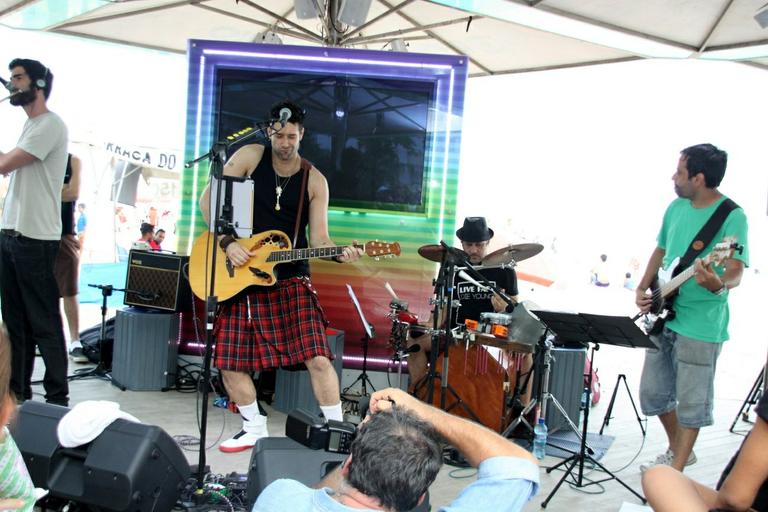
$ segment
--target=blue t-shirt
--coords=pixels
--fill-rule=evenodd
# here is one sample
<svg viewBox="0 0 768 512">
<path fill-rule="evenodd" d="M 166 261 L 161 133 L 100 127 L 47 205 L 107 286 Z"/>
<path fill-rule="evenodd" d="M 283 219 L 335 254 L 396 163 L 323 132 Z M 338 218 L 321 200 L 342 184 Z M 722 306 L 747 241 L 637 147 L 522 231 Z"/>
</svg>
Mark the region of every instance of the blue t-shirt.
<svg viewBox="0 0 768 512">
<path fill-rule="evenodd" d="M 514 512 L 522 510 L 525 504 L 537 493 L 539 485 L 539 468 L 530 461 L 514 457 L 493 457 L 482 462 L 478 469 L 477 480 L 465 488 L 452 503 L 438 510 L 444 512 L 460 512 L 464 511 L 479 512 Z M 253 512 L 312 512 L 316 511 L 329 512 L 361 512 L 361 510 L 347 507 L 338 502 L 329 494 L 330 489 L 312 489 L 295 480 L 280 479 L 267 486 L 259 496 L 253 508 Z"/>
</svg>

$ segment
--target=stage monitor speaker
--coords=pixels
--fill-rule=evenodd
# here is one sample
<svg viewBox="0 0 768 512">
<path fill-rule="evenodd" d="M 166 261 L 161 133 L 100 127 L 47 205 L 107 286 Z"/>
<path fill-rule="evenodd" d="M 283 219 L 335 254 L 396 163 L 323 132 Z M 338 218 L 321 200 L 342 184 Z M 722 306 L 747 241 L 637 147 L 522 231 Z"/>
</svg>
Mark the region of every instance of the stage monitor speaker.
<svg viewBox="0 0 768 512">
<path fill-rule="evenodd" d="M 110 424 L 98 437 L 88 444 L 73 448 L 65 448 L 59 445 L 56 432 L 59 421 L 70 409 L 64 407 L 27 400 L 20 408 L 17 420 L 12 425 L 11 431 L 35 486 L 49 490 L 51 497 L 67 499 L 100 511 L 129 511 L 133 512 L 168 511 L 173 509 L 190 474 L 190 467 L 182 451 L 170 436 L 159 427 L 119 419 Z"/>
<path fill-rule="evenodd" d="M 584 388 L 584 373 L 586 353 L 586 348 L 574 348 L 554 347 L 551 352 L 553 359 L 551 363 L 549 391 L 559 402 L 572 422 L 578 426 L 581 403 L 581 399 Z M 547 424 L 550 434 L 569 427 L 567 420 L 559 410 L 552 404 L 547 405 Z"/>
<path fill-rule="evenodd" d="M 125 305 L 135 306 L 172 312 L 186 311 L 191 308 L 191 293 L 188 279 L 186 275 L 189 257 L 158 252 L 131 250 L 129 254 L 124 300 Z"/>
<path fill-rule="evenodd" d="M 310 487 L 317 483 L 346 459 L 348 455 L 310 449 L 287 437 L 266 437 L 258 440 L 252 451 L 249 467 L 247 490 L 247 510 L 251 510 L 258 496 L 269 484 L 278 479 L 285 478 L 296 480 Z M 429 492 L 426 499 L 410 512 L 426 512 L 430 511 Z"/>
<path fill-rule="evenodd" d="M 348 455 L 326 452 L 322 450 L 312 450 L 286 437 L 270 437 L 259 439 L 253 449 L 249 466 L 247 493 L 248 502 L 247 509 L 251 510 L 256 499 L 265 487 L 277 479 L 288 478 L 296 480 L 308 486 L 312 486 L 318 482 L 328 473 L 345 460 Z"/>
</svg>

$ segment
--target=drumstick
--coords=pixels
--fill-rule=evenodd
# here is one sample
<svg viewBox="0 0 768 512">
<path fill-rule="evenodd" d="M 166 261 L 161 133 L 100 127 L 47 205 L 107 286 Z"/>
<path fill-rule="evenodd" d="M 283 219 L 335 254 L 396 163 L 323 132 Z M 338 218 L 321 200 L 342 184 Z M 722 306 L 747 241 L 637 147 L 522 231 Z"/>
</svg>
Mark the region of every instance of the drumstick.
<svg viewBox="0 0 768 512">
<path fill-rule="evenodd" d="M 483 285 L 473 278 L 463 270 L 462 270 L 460 271 L 459 271 L 458 275 L 466 281 L 467 281 L 473 284 L 483 291 L 487 291 L 490 290 L 487 286 Z"/>
<path fill-rule="evenodd" d="M 393 299 L 398 300 L 398 298 L 396 294 L 393 289 L 388 282 L 385 282 L 384 286 Z"/>
</svg>

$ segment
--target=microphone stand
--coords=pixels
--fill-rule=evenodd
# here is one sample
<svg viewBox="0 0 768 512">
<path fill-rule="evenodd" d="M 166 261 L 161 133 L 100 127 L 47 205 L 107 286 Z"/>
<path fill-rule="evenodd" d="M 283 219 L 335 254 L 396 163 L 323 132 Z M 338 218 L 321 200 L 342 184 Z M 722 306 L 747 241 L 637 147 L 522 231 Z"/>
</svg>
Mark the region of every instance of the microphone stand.
<svg viewBox="0 0 768 512">
<path fill-rule="evenodd" d="M 190 168 L 195 164 L 207 159 L 210 164 L 210 176 L 216 179 L 216 196 L 214 213 L 217 217 L 213 224 L 214 230 L 212 235 L 209 231 L 210 273 L 209 291 L 206 300 L 206 341 L 203 361 L 202 386 L 202 407 L 200 421 L 200 440 L 196 478 L 197 488 L 195 495 L 201 499 L 204 495 L 204 485 L 206 454 L 206 442 L 209 388 L 208 384 L 210 380 L 213 339 L 213 330 L 218 302 L 215 292 L 215 274 L 218 251 L 218 236 L 226 234 L 235 234 L 233 222 L 232 187 L 234 182 L 244 182 L 246 177 L 224 176 L 223 167 L 227 157 L 227 151 L 235 142 L 239 143 L 255 138 L 260 135 L 268 141 L 267 128 L 271 128 L 272 123 L 256 123 L 255 129 L 249 128 L 227 138 L 214 143 L 210 151 L 186 163 L 184 168 Z M 225 189 L 223 205 L 222 204 L 222 185 Z"/>
</svg>

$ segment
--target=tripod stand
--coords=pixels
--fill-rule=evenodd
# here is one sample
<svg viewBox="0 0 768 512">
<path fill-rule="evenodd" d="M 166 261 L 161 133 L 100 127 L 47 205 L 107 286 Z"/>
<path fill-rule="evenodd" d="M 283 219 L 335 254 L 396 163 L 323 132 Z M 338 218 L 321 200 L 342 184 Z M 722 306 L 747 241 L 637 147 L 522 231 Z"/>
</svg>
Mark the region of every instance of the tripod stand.
<svg viewBox="0 0 768 512">
<path fill-rule="evenodd" d="M 76 370 L 74 375 L 68 377 L 70 380 L 90 378 L 99 378 L 108 381 L 123 391 L 127 388 L 113 378 L 111 371 L 111 360 L 112 356 L 110 353 L 109 362 L 105 354 L 108 340 L 106 333 L 106 321 L 108 297 L 112 295 L 113 291 L 127 291 L 141 295 L 143 292 L 115 288 L 111 285 L 104 285 L 88 284 L 88 286 L 100 289 L 102 294 L 101 319 L 101 323 L 99 339 L 97 343 L 99 350 L 99 361 L 95 368 L 88 369 Z"/>
<path fill-rule="evenodd" d="M 742 404 L 729 429 L 732 434 L 736 424 L 740 417 L 744 421 L 749 421 L 748 417 L 750 408 L 758 403 L 764 391 L 764 379 L 766 367 L 764 366 L 760 371 L 748 395 Z"/>
<path fill-rule="evenodd" d="M 374 392 L 376 390 L 367 373 L 367 361 L 369 345 L 374 336 L 374 330 L 372 325 L 368 323 L 357 298 L 351 286 L 347 283 L 348 292 L 357 312 L 363 327 L 364 335 L 361 340 L 363 348 L 363 364 L 361 374 L 348 386 L 342 392 L 343 395 L 347 394 L 349 390 L 358 382 L 361 382 L 361 396 L 368 396 L 367 387 L 368 384 Z"/>
<path fill-rule="evenodd" d="M 620 382 L 623 382 L 635 414 L 643 436 L 647 435 L 643 423 L 644 419 L 641 419 L 634 400 L 628 385 L 625 374 L 619 374 L 617 379 L 609 404 L 604 417 L 602 426 L 599 432 L 601 436 L 605 427 L 609 425 L 610 419 L 612 419 L 612 413 Z"/>
<path fill-rule="evenodd" d="M 534 373 L 535 374 L 533 396 L 517 418 L 502 432 L 502 436 L 509 438 L 519 424 L 523 423 L 532 435 L 534 429 L 527 420 L 525 416 L 537 406 L 540 406 L 540 417 L 547 418 L 547 407 L 550 402 L 554 405 L 566 420 L 573 432 L 581 439 L 582 435 L 579 431 L 578 427 L 571 419 L 556 397 L 549 392 L 552 355 L 551 354 L 552 343 L 548 338 L 548 328 L 540 337 L 537 347 L 537 351 L 534 358 Z M 591 456 L 594 452 L 588 445 L 586 449 Z"/>
<path fill-rule="evenodd" d="M 587 346 L 591 345 L 591 362 L 595 365 L 595 351 L 599 349 L 599 343 L 631 347 L 644 347 L 649 348 L 654 346 L 645 334 L 627 317 L 615 317 L 581 314 L 558 313 L 543 311 L 534 311 L 541 321 L 550 329 L 563 339 L 582 343 Z M 566 466 L 565 473 L 541 505 L 544 509 L 566 479 L 570 478 L 571 484 L 581 488 L 611 480 L 615 480 L 638 498 L 643 503 L 647 502 L 644 498 L 596 460 L 587 451 L 587 440 L 592 384 L 592 371 L 587 373 L 587 392 L 580 448 L 578 452 L 552 467 L 546 469 L 547 474 L 562 466 Z M 585 482 L 584 475 L 584 462 L 592 463 L 596 470 L 606 473 L 608 477 L 602 479 Z M 578 470 L 574 473 L 578 465 Z"/>
</svg>

